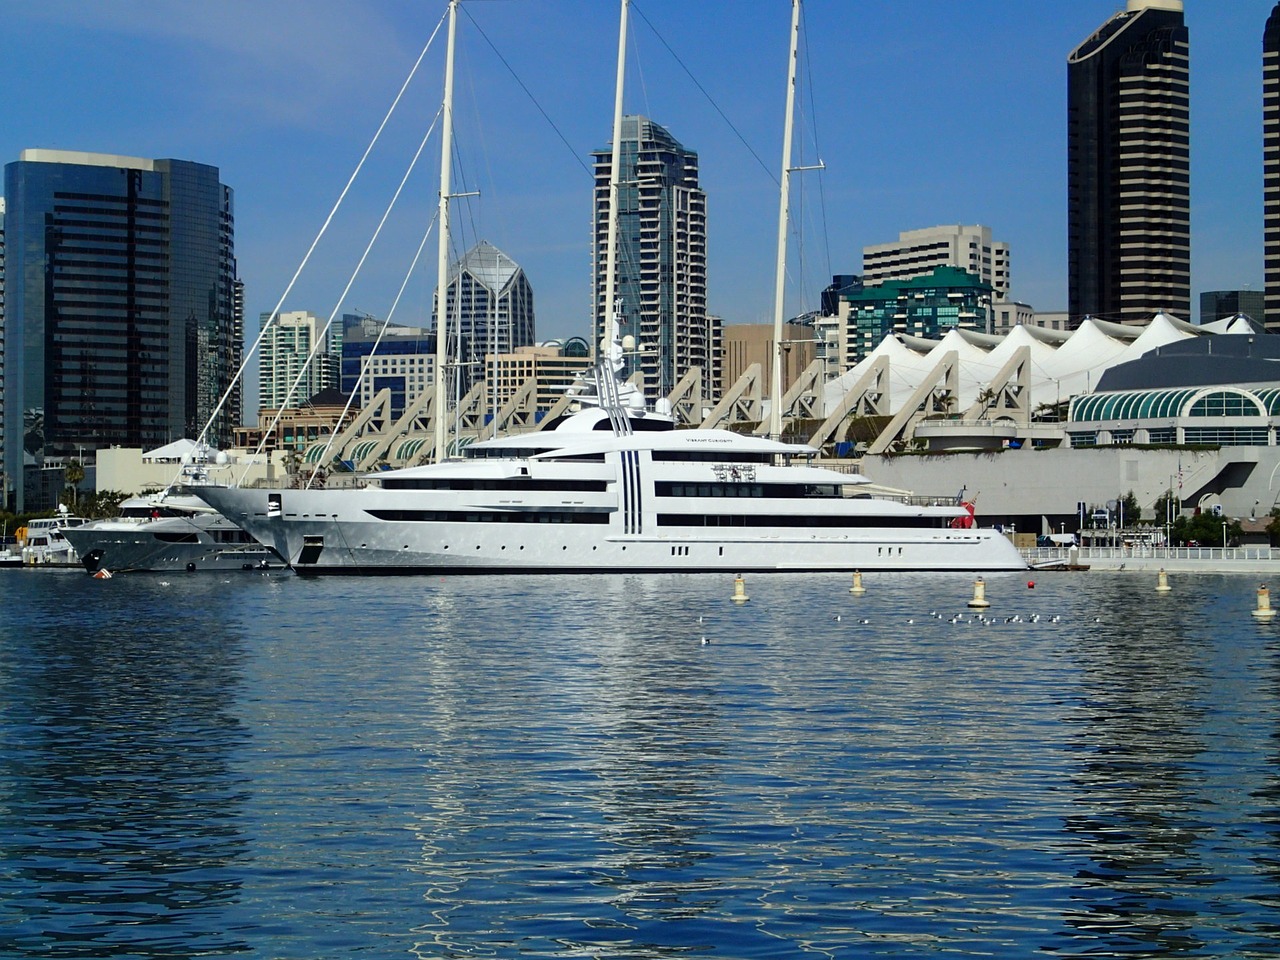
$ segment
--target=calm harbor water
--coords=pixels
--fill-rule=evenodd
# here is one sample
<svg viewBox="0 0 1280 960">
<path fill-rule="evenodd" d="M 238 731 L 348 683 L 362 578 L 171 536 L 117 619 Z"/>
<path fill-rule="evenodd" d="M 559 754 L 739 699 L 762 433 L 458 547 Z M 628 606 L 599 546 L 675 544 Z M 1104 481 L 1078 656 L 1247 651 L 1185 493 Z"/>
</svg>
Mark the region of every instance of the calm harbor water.
<svg viewBox="0 0 1280 960">
<path fill-rule="evenodd" d="M 748 605 L 732 605 L 730 577 L 308 579 L 285 576 L 123 576 L 100 582 L 77 572 L 3 571 L 0 590 L 0 957 L 768 957 L 1101 956 L 1274 957 L 1280 949 L 1280 624 L 1254 624 L 1255 577 L 1178 574 L 1172 596 L 1157 596 L 1153 575 L 1094 573 L 988 577 L 991 624 L 971 619 L 972 577 L 866 575 L 867 595 L 851 597 L 846 576 L 751 577 Z"/>
</svg>

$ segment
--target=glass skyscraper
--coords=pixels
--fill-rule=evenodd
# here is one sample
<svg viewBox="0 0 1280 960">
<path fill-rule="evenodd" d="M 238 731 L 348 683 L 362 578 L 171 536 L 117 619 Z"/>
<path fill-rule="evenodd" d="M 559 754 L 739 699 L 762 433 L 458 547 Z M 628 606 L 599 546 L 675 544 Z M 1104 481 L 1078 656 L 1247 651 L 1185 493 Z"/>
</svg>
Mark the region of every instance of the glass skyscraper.
<svg viewBox="0 0 1280 960">
<path fill-rule="evenodd" d="M 1068 57 L 1068 199 L 1069 311 L 1073 327 L 1087 315 L 1110 321 L 1141 324 L 1162 310 L 1190 319 L 1189 99 L 1189 34 L 1184 24 L 1182 0 L 1129 0 L 1127 8 L 1113 16 Z"/>
<path fill-rule="evenodd" d="M 643 116 L 625 116 L 622 121 L 618 205 L 618 243 L 616 293 L 622 301 L 619 337 L 630 335 L 648 351 L 637 359 L 644 373 L 645 396 L 652 401 L 666 396 L 692 366 L 702 368 L 704 386 L 719 383 L 719 328 L 706 309 L 706 196 L 699 186 L 698 154 L 683 147 L 667 130 Z M 595 167 L 593 270 L 594 280 L 594 342 L 598 345 L 613 306 L 605 285 L 611 156 L 611 149 L 593 152 Z"/>
<path fill-rule="evenodd" d="M 463 393 L 477 381 L 485 378 L 485 372 L 481 369 L 485 354 L 509 354 L 514 348 L 533 344 L 535 336 L 535 315 L 532 288 L 522 268 L 506 254 L 483 239 L 451 266 L 447 291 L 448 332 L 450 337 L 450 355 L 458 365 L 459 387 Z M 437 329 L 437 317 L 432 316 L 432 333 Z"/>
<path fill-rule="evenodd" d="M 1280 333 L 1280 2 L 1277 2 L 1266 22 L 1263 35 L 1263 157 L 1264 179 L 1264 223 L 1265 326 L 1268 333 Z"/>
<path fill-rule="evenodd" d="M 152 448 L 182 437 L 196 438 L 208 422 L 238 368 L 242 354 L 243 294 L 235 273 L 233 191 L 220 182 L 218 168 L 182 160 L 158 160 L 65 151 L 28 150 L 5 168 L 7 247 L 5 471 L 13 481 L 15 509 L 48 509 L 37 482 L 40 468 L 111 445 Z M 238 390 L 221 410 L 206 439 L 213 446 L 228 444 L 241 415 Z"/>
<path fill-rule="evenodd" d="M 9 505 L 12 486 L 3 458 L 5 431 L 5 400 L 6 394 L 4 374 L 5 368 L 5 300 L 4 296 L 5 278 L 5 244 L 4 225 L 5 203 L 4 198 L 0 196 L 0 509 Z"/>
</svg>

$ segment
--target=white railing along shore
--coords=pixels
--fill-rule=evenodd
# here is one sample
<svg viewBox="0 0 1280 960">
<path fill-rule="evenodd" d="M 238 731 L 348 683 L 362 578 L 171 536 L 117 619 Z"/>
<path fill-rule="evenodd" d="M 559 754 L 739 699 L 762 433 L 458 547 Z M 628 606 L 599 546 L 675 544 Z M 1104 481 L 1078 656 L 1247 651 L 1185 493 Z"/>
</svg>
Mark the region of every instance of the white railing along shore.
<svg viewBox="0 0 1280 960">
<path fill-rule="evenodd" d="M 1084 546 L 1075 551 L 1070 548 L 1035 548 L 1021 551 L 1023 556 L 1032 564 L 1056 560 L 1070 562 L 1074 555 L 1082 565 L 1101 560 L 1113 561 L 1130 559 L 1139 560 L 1173 560 L 1213 562 L 1228 565 L 1234 562 L 1280 561 L 1280 549 L 1264 545 L 1254 545 L 1219 547 L 1139 546 Z"/>
</svg>

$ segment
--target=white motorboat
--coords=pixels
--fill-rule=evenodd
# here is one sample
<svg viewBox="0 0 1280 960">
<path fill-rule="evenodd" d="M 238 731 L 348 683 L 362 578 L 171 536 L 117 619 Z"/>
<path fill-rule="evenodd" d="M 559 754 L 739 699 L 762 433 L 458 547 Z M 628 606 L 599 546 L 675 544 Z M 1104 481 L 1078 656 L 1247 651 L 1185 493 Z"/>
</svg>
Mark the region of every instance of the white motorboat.
<svg viewBox="0 0 1280 960">
<path fill-rule="evenodd" d="M 224 571 L 262 568 L 281 565 L 281 559 L 274 551 L 253 539 L 247 532 L 216 512 L 200 499 L 183 491 L 128 499 L 122 502 L 116 517 L 88 522 L 63 532 L 90 573 L 105 569 L 115 572 L 130 571 Z"/>
<path fill-rule="evenodd" d="M 29 521 L 21 538 L 20 558 L 23 566 L 73 566 L 77 561 L 77 555 L 73 546 L 66 537 L 66 533 L 87 523 L 87 519 L 69 514 L 63 506 L 56 517 L 36 519 Z"/>
</svg>

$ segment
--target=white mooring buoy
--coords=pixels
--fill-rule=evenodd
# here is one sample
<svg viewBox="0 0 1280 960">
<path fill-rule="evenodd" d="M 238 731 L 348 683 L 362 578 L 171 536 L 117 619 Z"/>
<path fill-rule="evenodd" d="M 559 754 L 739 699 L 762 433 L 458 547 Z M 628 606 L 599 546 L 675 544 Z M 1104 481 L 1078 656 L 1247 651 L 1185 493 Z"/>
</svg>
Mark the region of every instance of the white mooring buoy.
<svg viewBox="0 0 1280 960">
<path fill-rule="evenodd" d="M 731 600 L 736 603 L 742 603 L 746 602 L 750 599 L 745 590 L 745 582 L 742 576 L 739 575 L 735 580 L 734 585 L 734 592 Z"/>
<path fill-rule="evenodd" d="M 1158 582 L 1156 588 L 1156 592 L 1170 592 L 1172 589 L 1168 581 L 1168 577 L 1164 568 L 1160 568 L 1158 572 Z"/>
<path fill-rule="evenodd" d="M 852 585 L 849 592 L 856 595 L 860 595 L 866 592 L 864 588 L 860 571 L 854 571 Z"/>
<path fill-rule="evenodd" d="M 1253 617 L 1259 620 L 1269 620 L 1275 617 L 1277 611 L 1271 607 L 1268 588 L 1266 584 L 1261 584 L 1258 589 L 1257 594 L 1257 607 L 1251 612 Z"/>
<path fill-rule="evenodd" d="M 985 608 L 990 606 L 990 602 L 985 599 L 985 583 L 980 576 L 974 583 L 974 594 L 972 599 L 968 602 L 967 606 L 971 608 Z"/>
</svg>

